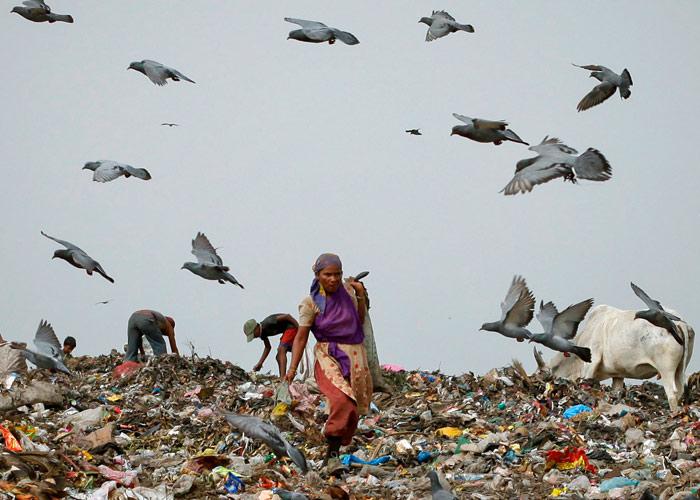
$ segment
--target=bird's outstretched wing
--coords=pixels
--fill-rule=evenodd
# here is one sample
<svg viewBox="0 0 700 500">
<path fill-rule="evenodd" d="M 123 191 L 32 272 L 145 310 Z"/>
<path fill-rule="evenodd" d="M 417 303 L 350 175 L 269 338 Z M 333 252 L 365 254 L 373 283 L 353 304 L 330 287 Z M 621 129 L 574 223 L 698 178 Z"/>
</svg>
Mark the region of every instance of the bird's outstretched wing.
<svg viewBox="0 0 700 500">
<path fill-rule="evenodd" d="M 42 231 L 41 230 L 41 234 L 46 237 L 62 245 L 68 249 L 71 250 L 76 250 L 80 252 L 85 253 L 84 251 L 75 245 L 67 241 L 63 240 L 50 236 Z"/>
<path fill-rule="evenodd" d="M 508 124 L 507 122 L 500 120 L 488 120 L 476 118 L 472 120 L 475 128 L 480 129 L 486 129 L 505 130 Z"/>
<path fill-rule="evenodd" d="M 284 20 L 288 22 L 296 24 L 300 26 L 305 29 L 310 28 L 319 28 L 328 27 L 323 23 L 319 22 L 300 19 L 294 18 L 285 17 Z"/>
<path fill-rule="evenodd" d="M 443 10 L 439 11 L 433 11 L 432 13 L 432 17 L 439 17 L 452 21 L 456 21 L 454 17 L 453 17 L 447 12 Z"/>
<path fill-rule="evenodd" d="M 27 7 L 31 9 L 38 9 L 42 10 L 46 13 L 50 13 L 51 11 L 49 6 L 42 0 L 25 0 L 21 3 Z"/>
<path fill-rule="evenodd" d="M 205 235 L 199 231 L 196 236 L 192 241 L 192 249 L 191 253 L 195 256 L 200 264 L 206 264 L 219 266 L 223 266 L 223 262 L 216 252 L 216 250 Z"/>
<path fill-rule="evenodd" d="M 553 163 L 549 160 L 541 156 L 535 158 L 520 160 L 516 165 L 516 169 L 514 177 L 501 191 L 506 195 L 512 195 L 520 193 L 524 193 L 532 191 L 533 187 L 570 173 L 570 167 L 564 164 L 558 163 Z"/>
<path fill-rule="evenodd" d="M 638 286 L 631 282 L 630 285 L 634 292 L 647 306 L 651 310 L 659 310 L 664 311 L 663 307 L 659 301 L 653 299 L 647 294 Z"/>
<path fill-rule="evenodd" d="M 158 62 L 149 60 L 145 60 L 143 64 L 143 70 L 146 75 L 153 83 L 157 85 L 162 86 L 167 84 L 167 80 L 168 70 L 165 66 Z"/>
<path fill-rule="evenodd" d="M 570 306 L 555 316 L 552 328 L 553 334 L 568 340 L 573 339 L 576 335 L 580 322 L 583 320 L 595 301 L 591 298 Z"/>
<path fill-rule="evenodd" d="M 580 112 L 588 109 L 601 103 L 606 100 L 614 94 L 616 90 L 616 85 L 608 81 L 604 81 L 595 87 L 581 99 L 577 106 L 577 110 Z"/>
<path fill-rule="evenodd" d="M 528 288 L 524 278 L 519 276 L 515 276 L 508 291 L 505 299 L 501 306 L 503 315 L 502 319 L 503 323 L 513 324 L 519 326 L 525 326 L 532 320 L 535 300 L 531 292 Z"/>
<path fill-rule="evenodd" d="M 463 115 L 455 113 L 451 114 L 457 119 L 467 124 L 472 125 L 473 125 L 474 119 L 470 117 Z"/>
<path fill-rule="evenodd" d="M 604 66 L 598 65 L 579 65 L 572 63 L 575 67 L 577 67 L 591 71 L 610 71 L 609 69 Z"/>
<path fill-rule="evenodd" d="M 36 332 L 34 340 L 34 343 L 40 353 L 50 357 L 56 358 L 61 356 L 61 345 L 57 337 L 51 324 L 44 320 L 41 320 Z"/>
<path fill-rule="evenodd" d="M 558 314 L 558 310 L 552 301 L 545 304 L 541 301 L 539 311 L 536 316 L 538 320 L 541 324 L 545 333 L 550 333 L 552 330 L 552 326 L 554 318 Z"/>
</svg>

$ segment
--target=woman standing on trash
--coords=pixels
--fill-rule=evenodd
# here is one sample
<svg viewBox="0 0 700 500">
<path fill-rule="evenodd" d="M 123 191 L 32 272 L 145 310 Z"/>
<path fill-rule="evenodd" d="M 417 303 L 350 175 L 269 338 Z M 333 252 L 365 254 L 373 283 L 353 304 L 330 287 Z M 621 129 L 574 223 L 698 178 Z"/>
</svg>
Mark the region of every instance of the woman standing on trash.
<svg viewBox="0 0 700 500">
<path fill-rule="evenodd" d="M 315 274 L 309 294 L 299 305 L 299 328 L 293 344 L 291 365 L 285 377 L 289 383 L 293 380 L 305 349 L 310 330 L 316 339 L 314 372 L 316 383 L 329 402 L 329 415 L 324 428 L 324 434 L 328 443 L 328 450 L 324 464 L 328 473 L 333 474 L 343 469 L 339 459 L 340 446 L 350 444 L 358 423 L 359 416 L 367 413 L 372 393 L 372 383 L 363 342 L 364 336 L 362 325 L 366 311 L 364 287 L 361 282 L 352 280 L 344 284 L 342 278 L 342 263 L 337 255 L 326 253 L 318 257 L 312 269 Z"/>
</svg>

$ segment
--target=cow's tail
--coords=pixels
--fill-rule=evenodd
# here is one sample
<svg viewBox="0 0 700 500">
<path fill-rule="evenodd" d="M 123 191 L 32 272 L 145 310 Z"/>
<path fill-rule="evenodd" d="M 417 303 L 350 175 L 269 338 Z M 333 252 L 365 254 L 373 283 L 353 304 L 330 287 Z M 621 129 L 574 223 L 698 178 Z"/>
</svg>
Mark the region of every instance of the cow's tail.
<svg viewBox="0 0 700 500">
<path fill-rule="evenodd" d="M 536 347 L 533 347 L 533 351 L 534 355 L 537 365 L 537 371 L 544 371 L 547 367 L 542 355 L 537 349 Z"/>
<path fill-rule="evenodd" d="M 683 385 L 683 404 L 690 404 L 690 397 L 692 392 L 698 387 L 700 387 L 700 372 L 696 372 L 686 379 L 685 378 L 685 370 L 688 365 L 692 355 L 694 340 L 694 331 L 691 326 L 686 323 L 683 323 L 680 328 L 683 333 L 683 338 L 684 342 L 682 347 L 684 351 L 682 364 L 677 367 L 676 380 L 679 380 Z"/>
</svg>

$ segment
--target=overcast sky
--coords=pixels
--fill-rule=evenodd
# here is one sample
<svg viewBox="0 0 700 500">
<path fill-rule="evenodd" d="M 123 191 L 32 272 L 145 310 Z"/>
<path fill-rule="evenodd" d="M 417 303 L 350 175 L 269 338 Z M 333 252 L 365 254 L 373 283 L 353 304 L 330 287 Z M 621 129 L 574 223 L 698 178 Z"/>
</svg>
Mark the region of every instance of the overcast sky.
<svg viewBox="0 0 700 500">
<path fill-rule="evenodd" d="M 35 24 L 9 12 L 15 3 L 7 2 L 0 18 L 1 96 L 0 203 L 2 214 L 0 333 L 13 340 L 30 340 L 41 318 L 51 321 L 59 337 L 76 336 L 78 353 L 100 354 L 125 344 L 128 315 L 139 308 L 152 308 L 174 317 L 180 349 L 190 340 L 199 354 L 223 358 L 250 369 L 261 353 L 262 342 L 245 343 L 242 322 L 276 312 L 297 313 L 297 305 L 308 292 L 313 261 L 320 252 L 338 252 L 348 274 L 371 270 L 366 281 L 381 361 L 411 368 L 484 372 L 518 357 L 533 368 L 531 346 L 477 330 L 482 323 L 500 318 L 499 305 L 514 274 L 524 275 L 537 298 L 564 306 L 588 298 L 628 310 L 643 306 L 628 287 L 631 279 L 694 325 L 700 324 L 697 296 L 699 274 L 697 117 L 700 82 L 700 2 L 495 2 L 309 1 L 281 2 L 101 1 L 54 0 L 53 12 L 73 14 L 76 23 Z M 554 180 L 526 195 L 505 197 L 497 192 L 511 179 L 516 161 L 535 155 L 520 144 L 482 145 L 450 134 L 453 112 L 490 119 L 507 119 L 522 139 L 536 144 L 548 133 L 581 151 L 595 146 L 614 168 L 611 182 L 573 185 Z M 617 94 L 601 105 L 579 114 L 575 105 L 597 82 L 570 63 L 628 68 L 634 81 L 631 98 L 623 102 Z M 191 259 L 191 238 L 204 231 L 245 289 L 204 280 L 179 267 Z M 285 38 L 295 26 L 283 21 L 284 16 L 315 20 L 353 32 L 362 42 L 356 46 L 299 43 Z M 81 246 L 117 280 L 114 285 L 50 257 L 59 246 L 39 235 L 41 230 Z M 98 185 L 82 165 L 102 158 L 149 169 L 153 180 L 123 179 Z M 476 30 L 425 43 L 426 26 L 416 21 L 439 7 Z M 127 65 L 150 58 L 178 69 L 196 82 L 156 86 Z M 421 127 L 424 136 L 408 136 L 404 129 Z M 277 372 L 273 355 L 264 368 Z M 181 127 L 161 127 L 162 122 L 178 122 Z M 700 369 L 697 356 L 688 372 Z"/>
</svg>

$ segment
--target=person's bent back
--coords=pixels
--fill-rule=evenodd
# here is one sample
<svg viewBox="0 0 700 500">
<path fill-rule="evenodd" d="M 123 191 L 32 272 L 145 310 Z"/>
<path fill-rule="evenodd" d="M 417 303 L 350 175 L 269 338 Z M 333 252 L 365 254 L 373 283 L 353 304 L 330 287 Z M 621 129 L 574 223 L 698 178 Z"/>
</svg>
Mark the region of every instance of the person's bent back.
<svg viewBox="0 0 700 500">
<path fill-rule="evenodd" d="M 143 336 L 147 339 L 152 348 L 154 355 L 157 356 L 167 353 L 166 345 L 163 337 L 168 337 L 172 353 L 179 354 L 175 339 L 175 331 L 174 333 L 175 322 L 173 318 L 152 310 L 140 310 L 133 313 L 130 317 L 128 323 L 128 343 L 125 361 L 138 361 L 138 351 L 142 344 Z"/>
</svg>

